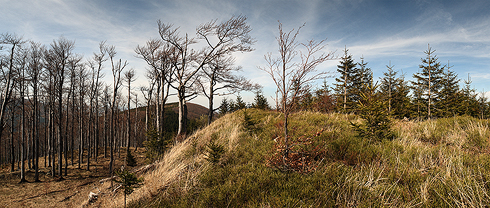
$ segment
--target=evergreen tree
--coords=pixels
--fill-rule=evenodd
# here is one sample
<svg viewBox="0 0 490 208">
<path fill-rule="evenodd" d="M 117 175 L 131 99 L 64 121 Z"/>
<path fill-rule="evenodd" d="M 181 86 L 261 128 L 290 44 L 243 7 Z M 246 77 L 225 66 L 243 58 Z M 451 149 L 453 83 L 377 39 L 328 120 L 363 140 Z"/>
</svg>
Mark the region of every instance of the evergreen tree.
<svg viewBox="0 0 490 208">
<path fill-rule="evenodd" d="M 444 67 L 439 64 L 438 59 L 434 53 L 435 51 L 429 45 L 427 50 L 423 52 L 427 55 L 425 59 L 422 59 L 422 64 L 418 66 L 422 71 L 417 73 L 413 75 L 415 81 L 412 81 L 412 87 L 416 96 L 416 100 L 418 108 L 418 113 L 429 118 L 429 119 L 435 115 L 438 115 L 438 111 L 441 109 L 436 108 L 440 105 L 438 103 L 440 100 L 440 92 L 442 85 L 442 79 L 444 72 Z M 420 111 L 420 107 L 423 105 L 426 106 L 427 112 Z"/>
<path fill-rule="evenodd" d="M 313 103 L 313 110 L 321 112 L 326 113 L 333 111 L 335 107 L 335 100 L 333 96 L 330 91 L 330 87 L 327 85 L 327 81 L 325 79 L 322 86 L 322 87 L 318 89 L 314 92 Z"/>
<path fill-rule="evenodd" d="M 479 107 L 477 98 L 477 94 L 475 90 L 476 89 L 471 88 L 471 85 L 472 81 L 468 73 L 468 79 L 464 81 L 464 87 L 461 93 L 461 97 L 462 102 L 460 106 L 460 110 L 461 114 L 477 117 L 478 115 L 478 111 Z"/>
<path fill-rule="evenodd" d="M 408 95 L 410 91 L 406 81 L 404 81 L 404 75 L 397 77 L 398 71 L 393 70 L 394 66 L 390 63 L 387 67 L 387 72 L 383 72 L 384 76 L 381 80 L 380 90 L 383 96 L 387 101 L 387 108 L 388 112 L 392 114 L 395 117 L 399 118 L 410 117 L 410 99 Z"/>
<path fill-rule="evenodd" d="M 481 92 L 480 96 L 478 97 L 479 113 L 479 118 L 482 119 L 486 119 L 489 112 L 489 105 L 487 101 L 487 99 L 484 92 Z"/>
<path fill-rule="evenodd" d="M 367 92 L 369 87 L 372 83 L 373 82 L 372 71 L 371 69 L 367 67 L 368 62 L 365 62 L 363 57 L 361 57 L 361 62 L 357 63 L 358 68 L 357 66 L 354 70 L 354 74 L 353 72 L 351 91 L 353 92 L 351 96 L 351 98 L 352 102 L 357 103 L 362 99 L 361 94 Z"/>
<path fill-rule="evenodd" d="M 121 184 L 124 194 L 124 207 L 126 207 L 126 201 L 127 195 L 129 195 L 133 192 L 135 188 L 139 188 L 142 184 L 143 180 L 143 178 L 137 178 L 135 174 L 131 173 L 127 170 L 122 169 L 120 172 L 118 170 L 116 173 L 119 178 L 118 180 L 116 177 L 115 182 Z"/>
<path fill-rule="evenodd" d="M 220 115 L 224 115 L 231 111 L 231 107 L 226 98 L 224 98 L 221 102 L 219 109 L 219 113 Z"/>
<path fill-rule="evenodd" d="M 448 61 L 448 66 L 447 64 L 444 71 L 442 77 L 440 96 L 440 102 L 436 104 L 438 104 L 437 108 L 440 109 L 439 113 L 436 115 L 439 117 L 448 117 L 458 115 L 458 109 L 462 101 L 461 97 L 457 95 L 460 90 L 458 85 L 459 79 L 458 80 L 457 75 L 454 71 L 450 70 L 451 67 Z"/>
<path fill-rule="evenodd" d="M 266 110 L 270 109 L 267 99 L 262 95 L 262 92 L 258 91 L 257 91 L 254 99 L 254 103 L 252 105 L 253 108 L 256 108 Z"/>
<path fill-rule="evenodd" d="M 360 117 L 364 120 L 363 124 L 357 124 L 351 123 L 354 127 L 354 129 L 358 132 L 358 136 L 364 138 L 368 139 L 371 141 L 380 141 L 384 139 L 393 140 L 393 134 L 390 128 L 391 128 L 390 114 L 388 113 L 387 104 L 381 93 L 377 91 L 378 85 L 374 85 L 371 83 L 366 87 L 366 91 L 361 93 L 361 99 L 358 104 L 359 112 Z"/>
<path fill-rule="evenodd" d="M 409 118 L 411 114 L 413 107 L 412 103 L 410 102 L 410 98 L 409 94 L 410 92 L 410 88 L 408 85 L 407 81 L 404 80 L 404 76 L 400 76 L 396 85 L 395 91 L 392 98 L 392 115 L 397 118 Z"/>
<path fill-rule="evenodd" d="M 236 99 L 236 109 L 234 110 L 238 110 L 247 108 L 247 104 L 245 103 L 240 95 L 238 95 Z"/>
<path fill-rule="evenodd" d="M 299 109 L 302 110 L 312 110 L 313 108 L 313 101 L 314 101 L 312 93 L 308 90 L 301 96 L 300 101 Z"/>
<path fill-rule="evenodd" d="M 393 94 L 394 96 L 395 92 L 397 80 L 396 76 L 398 72 L 393 69 L 394 65 L 391 65 L 391 61 L 390 60 L 390 64 L 386 66 L 388 71 L 383 73 L 384 77 L 382 78 L 381 79 L 381 84 L 380 89 L 384 97 L 387 98 L 388 104 L 388 112 L 392 113 Z"/>
<path fill-rule="evenodd" d="M 355 106 L 355 104 L 352 99 L 355 93 L 352 87 L 353 80 L 352 80 L 355 72 L 356 62 L 355 64 L 352 55 L 348 54 L 348 49 L 344 48 L 344 55 L 340 61 L 340 65 L 337 65 L 337 70 L 340 74 L 340 76 L 334 80 L 336 81 L 334 90 L 336 99 L 336 104 L 337 111 L 348 113 L 352 112 Z"/>
<path fill-rule="evenodd" d="M 227 112 L 233 112 L 239 109 L 236 103 L 234 102 L 236 101 L 230 100 L 229 103 L 229 111 Z"/>
</svg>

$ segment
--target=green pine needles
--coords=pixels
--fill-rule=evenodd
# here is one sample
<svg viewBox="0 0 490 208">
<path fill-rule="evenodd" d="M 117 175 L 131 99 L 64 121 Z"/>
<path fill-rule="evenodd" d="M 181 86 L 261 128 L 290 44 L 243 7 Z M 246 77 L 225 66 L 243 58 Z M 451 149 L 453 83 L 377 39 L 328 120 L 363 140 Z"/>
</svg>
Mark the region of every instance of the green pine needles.
<svg viewBox="0 0 490 208">
<path fill-rule="evenodd" d="M 126 197 L 132 193 L 133 193 L 134 189 L 137 188 L 141 186 L 143 181 L 143 178 L 137 178 L 135 174 L 123 169 L 124 170 L 118 171 L 116 171 L 116 175 L 120 178 L 119 179 L 115 179 L 115 182 L 121 184 L 122 187 L 124 191 L 124 207 L 126 207 Z"/>
<path fill-rule="evenodd" d="M 213 134 L 211 140 L 209 144 L 207 144 L 206 155 L 207 156 L 206 160 L 213 164 L 217 164 L 219 163 L 222 156 L 225 152 L 225 150 L 224 146 L 215 142 L 216 138 L 217 139 L 215 134 Z"/>
<path fill-rule="evenodd" d="M 391 123 L 389 114 L 387 110 L 387 103 L 382 97 L 381 93 L 377 92 L 378 85 L 371 85 L 366 86 L 366 92 L 361 93 L 361 99 L 358 104 L 359 116 L 364 120 L 364 124 L 355 124 L 351 122 L 353 126 L 359 137 L 368 139 L 371 141 L 380 141 L 384 139 L 393 140 L 393 135 L 391 131 Z"/>
</svg>

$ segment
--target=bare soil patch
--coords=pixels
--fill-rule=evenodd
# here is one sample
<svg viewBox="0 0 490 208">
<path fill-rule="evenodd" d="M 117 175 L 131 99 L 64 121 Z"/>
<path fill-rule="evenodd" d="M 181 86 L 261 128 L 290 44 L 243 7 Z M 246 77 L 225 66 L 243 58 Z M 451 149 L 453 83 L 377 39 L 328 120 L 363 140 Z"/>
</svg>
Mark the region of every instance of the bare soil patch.
<svg viewBox="0 0 490 208">
<path fill-rule="evenodd" d="M 101 155 L 96 159 L 91 157 L 91 166 L 90 171 L 86 171 L 86 159 L 85 157 L 80 169 L 78 169 L 78 158 L 75 159 L 73 166 L 69 157 L 69 164 L 67 174 L 62 181 L 58 176 L 53 178 L 50 173 L 50 167 L 44 167 L 44 158 L 40 159 L 40 182 L 34 182 L 34 170 L 26 168 L 26 178 L 28 182 L 24 183 L 20 183 L 20 172 L 16 163 L 15 167 L 16 171 L 10 173 L 10 165 L 1 167 L 0 172 L 0 208 L 7 207 L 78 207 L 87 202 L 90 191 L 98 194 L 99 190 L 104 193 L 100 180 L 110 177 L 109 166 L 110 157 L 105 158 Z M 145 165 L 144 148 L 139 148 L 135 153 L 132 147 L 132 154 L 135 156 L 138 166 L 129 168 L 136 169 Z M 115 170 L 120 169 L 124 162 L 126 152 L 123 148 L 120 153 L 115 152 Z M 92 203 L 96 208 L 98 203 Z M 106 182 L 110 183 L 110 179 Z"/>
</svg>

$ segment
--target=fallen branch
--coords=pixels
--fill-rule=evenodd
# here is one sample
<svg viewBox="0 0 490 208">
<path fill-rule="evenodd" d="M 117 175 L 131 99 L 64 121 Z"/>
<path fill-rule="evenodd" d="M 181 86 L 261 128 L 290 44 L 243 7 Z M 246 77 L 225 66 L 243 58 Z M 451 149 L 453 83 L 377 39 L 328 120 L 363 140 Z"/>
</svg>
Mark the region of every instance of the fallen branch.
<svg viewBox="0 0 490 208">
<path fill-rule="evenodd" d="M 76 192 L 66 197 L 62 200 L 58 201 L 61 202 L 63 202 L 68 200 L 72 197 L 76 195 L 76 194 L 80 192 L 78 191 L 76 191 Z"/>
</svg>

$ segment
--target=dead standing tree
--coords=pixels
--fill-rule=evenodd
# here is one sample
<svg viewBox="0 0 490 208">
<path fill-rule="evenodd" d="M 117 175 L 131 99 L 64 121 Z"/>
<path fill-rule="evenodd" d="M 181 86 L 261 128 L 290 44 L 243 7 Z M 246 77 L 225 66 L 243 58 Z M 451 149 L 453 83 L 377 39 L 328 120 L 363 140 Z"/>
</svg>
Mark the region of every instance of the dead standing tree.
<svg viewBox="0 0 490 208">
<path fill-rule="evenodd" d="M 128 95 L 127 112 L 127 138 L 127 153 L 124 164 L 127 165 L 127 159 L 129 154 L 130 149 L 131 137 L 131 115 L 130 111 L 131 111 L 130 107 L 131 99 L 131 82 L 133 82 L 137 79 L 135 77 L 135 73 L 134 69 L 127 70 L 124 74 L 125 81 L 127 82 L 128 91 Z M 135 108 L 135 112 L 139 109 Z"/>
<path fill-rule="evenodd" d="M 235 93 L 239 91 L 255 91 L 260 90 L 261 86 L 257 84 L 252 83 L 244 77 L 235 75 L 234 73 L 241 71 L 242 68 L 233 66 L 234 65 L 234 61 L 233 57 L 230 56 L 226 57 L 218 57 L 212 61 L 205 67 L 203 69 L 201 74 L 204 75 L 197 80 L 197 84 L 200 89 L 199 89 L 205 96 L 208 100 L 209 105 L 208 108 L 208 126 L 212 122 L 214 113 L 216 109 L 214 107 L 214 96 L 222 96 Z M 228 92 L 222 93 L 218 92 L 222 90 L 228 90 Z"/>
<path fill-rule="evenodd" d="M 300 27 L 295 31 L 294 29 L 288 32 L 284 32 L 281 23 L 279 23 L 279 35 L 276 39 L 279 47 L 279 57 L 275 58 L 271 52 L 264 56 L 267 63 L 267 67 L 258 67 L 262 70 L 268 73 L 277 87 L 280 96 L 281 110 L 284 115 L 284 139 L 285 145 L 283 155 L 283 161 L 286 169 L 289 169 L 285 161 L 288 156 L 291 147 L 289 143 L 288 126 L 288 117 L 295 104 L 295 100 L 302 89 L 309 87 L 311 82 L 317 80 L 327 78 L 327 72 L 319 72 L 315 69 L 318 65 L 333 58 L 333 52 L 325 53 L 323 51 L 325 47 L 324 40 L 319 42 L 312 40 L 300 44 L 296 40 L 300 30 L 304 25 Z M 299 45 L 303 49 L 297 49 Z"/>
<path fill-rule="evenodd" d="M 100 82 L 99 79 L 103 77 L 103 74 L 100 73 L 103 67 L 103 63 L 107 60 L 105 48 L 106 48 L 104 40 L 99 45 L 99 53 L 94 53 L 93 59 L 89 61 L 88 64 L 91 70 L 92 79 L 91 80 L 89 95 L 89 124 L 88 133 L 89 137 L 87 145 L 88 145 L 87 152 L 87 170 L 90 170 L 90 158 L 92 154 L 92 143 L 95 147 L 94 153 L 96 159 L 98 155 L 97 147 L 99 127 L 98 125 L 98 98 Z M 94 117 L 94 104 L 97 112 Z M 95 127 L 95 130 L 92 128 Z"/>
<path fill-rule="evenodd" d="M 63 37 L 62 37 L 57 40 L 54 40 L 46 54 L 46 63 L 50 66 L 51 72 L 54 76 L 55 82 L 56 83 L 55 90 L 56 95 L 58 104 L 57 105 L 57 125 L 58 129 L 57 133 L 58 137 L 58 159 L 59 175 L 60 179 L 63 179 L 62 175 L 63 171 L 62 161 L 63 149 L 63 143 L 65 139 L 64 134 L 62 131 L 63 121 L 63 102 L 63 98 L 65 74 L 65 70 L 67 69 L 68 63 L 75 45 L 75 41 L 70 41 Z"/>
<path fill-rule="evenodd" d="M 144 59 L 151 68 L 149 69 L 147 77 L 150 81 L 150 87 L 145 90 L 149 92 L 148 96 L 151 101 L 151 93 L 156 84 L 156 102 L 156 127 L 159 132 L 164 132 L 164 127 L 165 105 L 167 101 L 169 94 L 170 83 L 173 82 L 173 78 L 171 77 L 173 68 L 169 59 L 173 49 L 168 43 L 166 44 L 161 40 L 152 39 L 148 41 L 145 46 L 140 46 L 138 45 L 135 51 L 138 55 L 138 57 Z M 146 122 L 146 123 L 148 127 L 148 122 Z"/>
<path fill-rule="evenodd" d="M 35 182 L 40 182 L 39 177 L 39 155 L 40 157 L 39 151 L 40 151 L 39 147 L 40 143 L 39 140 L 40 130 L 39 123 L 40 125 L 39 112 L 39 99 L 38 97 L 40 85 L 40 76 L 43 72 L 42 61 L 42 55 L 45 48 L 38 43 L 31 42 L 30 50 L 29 69 L 28 71 L 31 82 L 30 81 L 33 92 L 33 128 L 34 142 L 35 140 L 34 147 L 34 152 L 35 164 L 34 162 L 35 170 L 35 176 L 34 178 Z"/>
<path fill-rule="evenodd" d="M 111 110 L 110 138 L 109 136 L 110 142 L 110 160 L 109 167 L 112 179 L 114 173 L 113 171 L 114 156 L 115 124 L 115 120 L 116 102 L 119 88 L 121 87 L 121 74 L 124 69 L 128 64 L 127 61 L 122 62 L 121 58 L 118 61 L 114 60 L 116 53 L 115 46 L 109 46 L 104 49 L 108 55 L 111 63 L 111 69 L 113 77 L 113 88 Z M 111 187 L 114 185 L 111 179 Z"/>
<path fill-rule="evenodd" d="M 197 38 L 189 38 L 188 34 L 181 36 L 178 31 L 179 28 L 173 28 L 173 25 L 163 23 L 158 21 L 159 32 L 161 39 L 172 47 L 169 60 L 172 65 L 173 69 L 172 77 L 175 81 L 170 84 L 177 92 L 178 97 L 179 115 L 179 127 L 177 133 L 179 137 L 185 137 L 187 129 L 186 122 L 187 118 L 185 112 L 187 98 L 194 96 L 196 94 L 188 92 L 195 80 L 195 76 L 205 65 L 218 57 L 239 51 L 244 52 L 252 50 L 251 46 L 254 42 L 248 33 L 252 30 L 246 22 L 246 17 L 242 16 L 236 16 L 224 22 L 217 24 L 215 20 L 209 22 L 201 25 L 196 28 Z M 202 49 L 197 51 L 190 48 L 193 44 L 198 43 L 198 40 L 204 40 L 205 45 Z"/>
<path fill-rule="evenodd" d="M 2 75 L 5 79 L 5 83 L 3 86 L 1 101 L 0 112 L 0 139 L 2 136 L 3 130 L 5 126 L 5 114 L 7 106 L 9 103 L 12 96 L 15 75 L 14 64 L 14 60 L 15 52 L 18 47 L 26 42 L 26 41 L 19 37 L 13 34 L 5 34 L 0 34 L 0 45 L 10 45 L 11 47 L 8 56 L 8 60 L 4 63 L 0 64 Z M 3 66 L 6 66 L 7 71 L 3 71 Z"/>
</svg>

